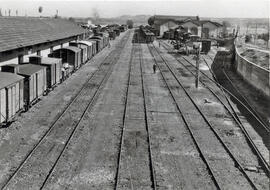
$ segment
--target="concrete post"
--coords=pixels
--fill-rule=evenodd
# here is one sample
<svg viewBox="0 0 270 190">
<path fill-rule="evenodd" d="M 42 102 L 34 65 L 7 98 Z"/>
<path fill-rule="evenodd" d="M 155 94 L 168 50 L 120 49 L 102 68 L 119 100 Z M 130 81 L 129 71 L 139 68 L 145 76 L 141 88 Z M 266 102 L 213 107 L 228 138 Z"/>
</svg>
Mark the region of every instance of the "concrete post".
<svg viewBox="0 0 270 190">
<path fill-rule="evenodd" d="M 22 64 L 23 62 L 23 55 L 19 55 L 18 58 L 18 64 Z"/>
</svg>

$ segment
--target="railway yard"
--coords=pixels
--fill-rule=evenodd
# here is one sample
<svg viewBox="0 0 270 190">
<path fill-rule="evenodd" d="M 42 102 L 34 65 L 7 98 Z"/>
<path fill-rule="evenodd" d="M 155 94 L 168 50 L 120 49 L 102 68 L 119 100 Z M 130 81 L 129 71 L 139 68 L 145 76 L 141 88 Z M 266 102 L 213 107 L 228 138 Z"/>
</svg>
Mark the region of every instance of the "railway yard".
<svg viewBox="0 0 270 190">
<path fill-rule="evenodd" d="M 152 43 L 132 43 L 134 33 L 134 29 L 130 29 L 121 33 L 117 39 L 110 41 L 110 47 L 106 47 L 85 63 L 74 73 L 46 96 L 44 96 L 26 112 L 21 113 L 9 126 L 0 129 L 0 189 L 165 189 L 269 189 L 269 148 L 253 126 L 235 103 L 230 98 L 230 94 L 215 79 L 211 66 L 215 60 L 216 52 L 211 50 L 208 54 L 201 55 L 204 61 L 200 66 L 200 76 L 199 87 L 195 88 L 196 62 L 193 55 L 181 55 L 173 53 L 173 46 L 166 40 L 156 40 Z M 260 125 L 264 126 L 265 134 L 269 133 L 269 127 L 259 119 Z M 154 63 L 157 68 L 156 74 L 152 71 Z"/>
</svg>

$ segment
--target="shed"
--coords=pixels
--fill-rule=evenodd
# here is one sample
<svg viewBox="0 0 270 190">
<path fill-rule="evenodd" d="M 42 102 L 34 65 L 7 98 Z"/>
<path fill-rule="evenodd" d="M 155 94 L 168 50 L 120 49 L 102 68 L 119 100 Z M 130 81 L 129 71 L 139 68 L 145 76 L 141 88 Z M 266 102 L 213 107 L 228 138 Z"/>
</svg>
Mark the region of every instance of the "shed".
<svg viewBox="0 0 270 190">
<path fill-rule="evenodd" d="M 32 64 L 25 64 L 19 65 L 15 64 L 12 64 L 8 65 L 2 66 L 2 71 L 7 72 L 11 72 L 15 73 L 24 77 L 24 100 L 27 106 L 29 106 L 41 96 L 43 95 L 43 94 L 47 89 L 46 71 L 46 67 L 38 65 Z"/>
<path fill-rule="evenodd" d="M 16 113 L 23 109 L 24 104 L 23 99 L 23 91 L 24 77 L 14 74 L 6 72 L 0 72 L 0 123 L 5 123 L 9 121 L 14 117 Z"/>
<path fill-rule="evenodd" d="M 62 61 L 60 58 L 56 58 L 37 56 L 32 56 L 30 57 L 29 58 L 29 62 L 32 64 L 36 64 L 44 66 L 46 66 L 46 71 L 47 87 L 50 88 L 51 88 L 59 83 L 62 77 L 61 72 L 62 65 Z"/>
<path fill-rule="evenodd" d="M 68 64 L 73 66 L 75 70 L 76 69 L 79 68 L 81 64 L 81 49 L 77 47 L 71 46 L 66 46 L 68 47 L 61 48 L 53 51 L 52 53 L 48 55 L 49 57 L 62 58 L 62 63 L 68 63 Z"/>
</svg>

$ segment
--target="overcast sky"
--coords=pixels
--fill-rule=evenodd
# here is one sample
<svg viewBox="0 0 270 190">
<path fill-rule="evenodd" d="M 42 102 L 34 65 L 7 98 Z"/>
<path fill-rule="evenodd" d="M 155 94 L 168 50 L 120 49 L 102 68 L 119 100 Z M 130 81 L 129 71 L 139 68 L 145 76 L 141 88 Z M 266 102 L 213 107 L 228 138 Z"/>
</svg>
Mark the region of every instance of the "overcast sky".
<svg viewBox="0 0 270 190">
<path fill-rule="evenodd" d="M 26 14 L 29 16 L 39 16 L 38 7 L 43 6 L 43 16 L 51 16 L 55 14 L 57 8 L 60 16 L 71 17 L 91 17 L 93 14 L 93 9 L 97 9 L 101 17 L 115 17 L 123 15 L 134 15 L 143 14 L 152 15 L 156 14 L 173 15 L 188 15 L 192 16 L 197 15 L 201 17 L 222 17 L 261 18 L 269 18 L 269 0 L 191 0 L 157 1 L 150 0 L 146 1 L 126 1 L 128 0 L 117 1 L 105 0 L 101 1 L 83 0 L 85 1 L 69 0 L 42 0 L 0 0 L 0 7 L 2 11 L 2 14 L 8 14 L 8 9 L 11 9 L 11 15 L 15 15 L 16 10 L 18 10 L 19 17 Z"/>
</svg>

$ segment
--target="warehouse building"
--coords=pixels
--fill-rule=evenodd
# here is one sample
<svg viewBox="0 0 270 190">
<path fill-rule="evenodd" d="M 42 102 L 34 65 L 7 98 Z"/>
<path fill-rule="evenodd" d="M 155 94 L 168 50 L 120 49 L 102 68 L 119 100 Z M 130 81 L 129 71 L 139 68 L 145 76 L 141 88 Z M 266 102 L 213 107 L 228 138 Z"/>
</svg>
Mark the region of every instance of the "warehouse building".
<svg viewBox="0 0 270 190">
<path fill-rule="evenodd" d="M 89 31 L 80 27 L 75 23 L 65 19 L 55 18 L 48 18 L 26 17 L 0 17 L 0 24 L 1 28 L 0 33 L 0 66 L 9 63 L 8 61 L 13 59 L 12 63 L 21 63 L 25 62 L 24 57 L 35 54 L 40 55 L 45 55 L 41 52 L 44 51 L 48 53 L 52 52 L 55 47 L 60 47 L 69 42 L 73 40 L 82 39 L 86 36 L 90 35 Z"/>
</svg>

